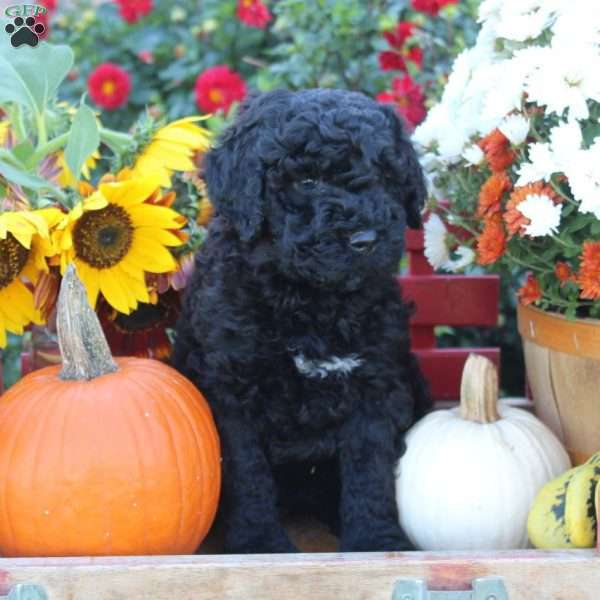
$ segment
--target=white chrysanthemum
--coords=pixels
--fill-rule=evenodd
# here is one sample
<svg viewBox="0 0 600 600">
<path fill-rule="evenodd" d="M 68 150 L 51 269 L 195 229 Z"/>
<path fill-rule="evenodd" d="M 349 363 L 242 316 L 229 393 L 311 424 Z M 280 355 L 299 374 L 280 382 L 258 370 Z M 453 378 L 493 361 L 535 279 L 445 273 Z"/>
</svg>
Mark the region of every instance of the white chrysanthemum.
<svg viewBox="0 0 600 600">
<path fill-rule="evenodd" d="M 468 164 L 473 165 L 478 165 L 482 163 L 485 157 L 484 153 L 478 145 L 473 144 L 464 149 L 462 157 L 466 160 Z"/>
<path fill-rule="evenodd" d="M 582 142 L 582 133 L 579 124 L 575 121 L 562 122 L 551 130 L 549 135 L 550 143 L 537 143 L 529 145 L 528 150 L 529 162 L 521 164 L 518 170 L 520 176 L 515 185 L 522 186 L 540 180 L 549 180 L 553 173 L 565 173 L 568 177 L 573 167 L 578 161 L 578 155 L 581 150 Z"/>
<path fill-rule="evenodd" d="M 600 38 L 600 11 L 596 10 L 589 10 L 590 6 L 590 0 L 569 0 L 569 2 L 564 2 L 557 9 L 557 18 L 552 28 L 553 34 L 553 46 L 558 47 L 573 44 L 575 31 L 576 43 L 580 45 L 598 46 Z M 581 17 L 585 14 L 585 18 Z"/>
<path fill-rule="evenodd" d="M 520 114 L 506 116 L 497 128 L 506 136 L 513 145 L 519 145 L 525 141 L 529 132 L 530 125 L 529 120 Z"/>
<path fill-rule="evenodd" d="M 485 22 L 491 19 L 496 19 L 500 18 L 502 10 L 506 3 L 505 0 L 483 0 L 480 4 L 478 12 L 478 22 Z"/>
<path fill-rule="evenodd" d="M 455 251 L 456 258 L 449 260 L 442 268 L 452 272 L 457 272 L 474 263 L 476 254 L 472 249 L 466 246 L 459 246 Z"/>
<path fill-rule="evenodd" d="M 434 269 L 442 268 L 450 261 L 450 256 L 447 241 L 447 236 L 448 232 L 446 227 L 438 215 L 432 213 L 424 225 L 424 246 L 425 244 L 424 254 Z"/>
<path fill-rule="evenodd" d="M 574 156 L 566 173 L 570 188 L 574 198 L 580 202 L 579 211 L 585 213 L 591 213 L 600 220 L 600 138 L 596 138 L 595 143 L 587 150 L 582 150 Z"/>
<path fill-rule="evenodd" d="M 568 45 L 553 46 L 544 49 L 544 59 L 534 71 L 529 75 L 526 85 L 529 100 L 546 107 L 547 112 L 562 115 L 567 108 L 569 119 L 589 119 L 587 100 L 591 99 L 600 102 L 600 53 L 592 46 L 580 45 L 574 42 Z"/>
<path fill-rule="evenodd" d="M 549 180 L 552 175 L 557 169 L 556 163 L 549 143 L 535 143 L 528 146 L 528 154 L 529 162 L 521 164 L 517 171 L 519 175 L 516 186 L 521 186 L 541 180 Z"/>
<path fill-rule="evenodd" d="M 432 152 L 426 152 L 420 156 L 421 165 L 424 173 L 428 196 L 435 199 L 442 200 L 446 198 L 446 194 L 436 186 L 436 179 L 437 175 L 445 165 L 444 164 L 436 153 Z"/>
<path fill-rule="evenodd" d="M 530 224 L 525 226 L 525 232 L 532 237 L 544 236 L 556 233 L 560 224 L 562 207 L 560 205 L 555 205 L 551 198 L 544 194 L 530 194 L 517 206 L 517 210 L 530 220 Z"/>
<path fill-rule="evenodd" d="M 444 130 L 447 125 L 448 114 L 443 104 L 437 104 L 430 109 L 425 120 L 421 124 L 417 126 L 412 136 L 413 141 L 424 148 L 429 149 L 433 144 L 437 142 L 440 133 Z"/>
<path fill-rule="evenodd" d="M 471 88 L 467 93 L 481 99 L 481 109 L 469 114 L 469 119 L 476 120 L 478 133 L 484 135 L 495 128 L 508 113 L 521 107 L 526 72 L 520 62 L 516 59 L 508 59 L 494 63 L 483 69 L 479 70 L 474 74 Z M 500 80 L 503 85 L 497 85 Z"/>
</svg>

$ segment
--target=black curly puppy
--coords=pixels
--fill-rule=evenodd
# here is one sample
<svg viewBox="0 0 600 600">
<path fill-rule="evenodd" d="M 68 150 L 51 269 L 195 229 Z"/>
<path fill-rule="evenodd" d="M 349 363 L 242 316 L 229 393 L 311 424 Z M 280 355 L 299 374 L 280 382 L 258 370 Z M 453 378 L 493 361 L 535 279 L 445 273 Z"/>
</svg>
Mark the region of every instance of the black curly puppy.
<svg viewBox="0 0 600 600">
<path fill-rule="evenodd" d="M 428 407 L 428 398 L 420 370 L 409 350 L 408 322 L 410 310 L 403 304 L 394 275 L 399 267 L 406 224 L 418 228 L 425 189 L 416 156 L 393 109 L 357 93 L 332 90 L 308 90 L 295 93 L 275 90 L 244 103 L 236 120 L 205 159 L 204 174 L 217 214 L 210 226 L 208 238 L 197 257 L 195 274 L 186 295 L 174 353 L 174 365 L 195 382 L 209 400 L 221 435 L 224 483 L 221 509 L 226 528 L 225 540 L 227 552 L 285 552 L 295 550 L 280 522 L 280 509 L 313 510 L 338 530 L 341 551 L 392 551 L 411 547 L 398 524 L 393 469 L 404 449 L 403 433 Z"/>
</svg>

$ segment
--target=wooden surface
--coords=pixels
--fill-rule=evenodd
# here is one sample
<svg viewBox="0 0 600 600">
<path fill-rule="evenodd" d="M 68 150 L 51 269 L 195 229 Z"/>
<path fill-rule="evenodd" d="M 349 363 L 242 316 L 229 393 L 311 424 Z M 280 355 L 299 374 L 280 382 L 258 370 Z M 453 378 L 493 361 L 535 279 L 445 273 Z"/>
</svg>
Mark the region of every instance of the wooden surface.
<svg viewBox="0 0 600 600">
<path fill-rule="evenodd" d="M 390 600 L 395 582 L 402 577 L 425 578 L 430 590 L 466 590 L 474 578 L 485 576 L 504 576 L 509 600 L 597 600 L 600 596 L 600 558 L 595 550 L 552 552 L 442 553 L 354 554 L 311 554 L 258 556 L 213 556 L 45 559 L 0 559 L 0 580 L 5 590 L 16 583 L 31 583 L 44 585 L 50 600 L 141 600 L 145 599 L 160 600 L 301 600 Z"/>
</svg>

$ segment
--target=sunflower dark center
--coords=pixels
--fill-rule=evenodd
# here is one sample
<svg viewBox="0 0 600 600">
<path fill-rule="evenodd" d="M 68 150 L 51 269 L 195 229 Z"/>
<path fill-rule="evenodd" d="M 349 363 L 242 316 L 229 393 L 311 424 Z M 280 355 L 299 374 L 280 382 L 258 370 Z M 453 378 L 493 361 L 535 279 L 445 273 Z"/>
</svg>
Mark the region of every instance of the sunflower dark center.
<svg viewBox="0 0 600 600">
<path fill-rule="evenodd" d="M 5 239 L 0 240 L 0 290 L 10 285 L 19 274 L 25 265 L 29 255 L 29 250 L 23 246 L 9 233 Z"/>
<path fill-rule="evenodd" d="M 119 206 L 111 204 L 102 209 L 84 213 L 74 226 L 73 237 L 76 254 L 82 260 L 94 267 L 99 269 L 112 267 L 120 262 L 130 249 L 133 237 L 133 228 L 131 220 L 125 209 Z"/>
</svg>

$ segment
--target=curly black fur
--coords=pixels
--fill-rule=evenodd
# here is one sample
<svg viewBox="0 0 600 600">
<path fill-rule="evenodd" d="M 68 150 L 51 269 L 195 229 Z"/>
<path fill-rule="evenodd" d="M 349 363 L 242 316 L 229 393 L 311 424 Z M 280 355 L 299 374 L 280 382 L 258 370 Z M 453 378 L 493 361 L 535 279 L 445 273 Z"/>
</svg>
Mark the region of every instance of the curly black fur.
<svg viewBox="0 0 600 600">
<path fill-rule="evenodd" d="M 210 402 L 221 435 L 224 479 L 221 509 L 226 527 L 226 550 L 232 552 L 282 552 L 295 550 L 280 523 L 280 509 L 312 510 L 338 529 L 342 551 L 397 550 L 410 547 L 400 528 L 394 496 L 394 466 L 404 449 L 403 432 L 430 407 L 426 388 L 415 358 L 410 354 L 408 329 L 409 309 L 403 302 L 394 277 L 402 254 L 405 224 L 418 228 L 425 189 L 416 156 L 394 111 L 360 94 L 333 90 L 309 90 L 296 93 L 277 91 L 250 99 L 241 109 L 236 120 L 205 159 L 204 173 L 210 196 L 218 212 L 196 261 L 196 270 L 185 299 L 174 354 L 174 365 L 198 385 Z M 323 377 L 302 375 L 296 361 L 300 355 L 307 361 L 343 357 L 358 357 L 362 363 L 348 374 L 333 372 Z M 373 247 L 351 246 L 350 237 L 360 230 L 378 236 Z"/>
</svg>

